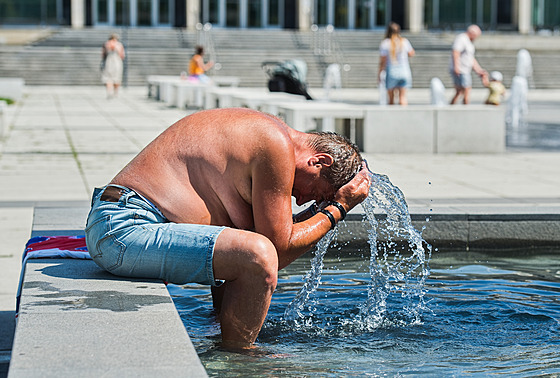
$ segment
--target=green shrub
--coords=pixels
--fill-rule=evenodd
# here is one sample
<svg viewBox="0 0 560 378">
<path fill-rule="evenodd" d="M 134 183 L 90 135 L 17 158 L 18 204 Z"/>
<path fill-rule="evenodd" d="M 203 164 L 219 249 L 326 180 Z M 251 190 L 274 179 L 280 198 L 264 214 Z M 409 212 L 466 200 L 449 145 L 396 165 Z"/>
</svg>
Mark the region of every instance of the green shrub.
<svg viewBox="0 0 560 378">
<path fill-rule="evenodd" d="M 9 105 L 13 104 L 15 101 L 9 98 L 4 98 L 0 97 L 0 101 L 4 101 Z"/>
</svg>

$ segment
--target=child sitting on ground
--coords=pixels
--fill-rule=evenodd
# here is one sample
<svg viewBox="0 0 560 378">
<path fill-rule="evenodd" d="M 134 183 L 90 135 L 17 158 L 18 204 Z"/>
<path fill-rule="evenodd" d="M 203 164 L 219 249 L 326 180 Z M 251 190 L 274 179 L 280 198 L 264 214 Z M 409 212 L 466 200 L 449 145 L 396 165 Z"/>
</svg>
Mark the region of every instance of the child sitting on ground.
<svg viewBox="0 0 560 378">
<path fill-rule="evenodd" d="M 488 88 L 490 92 L 485 104 L 494 105 L 500 105 L 502 99 L 506 91 L 504 86 L 502 83 L 503 78 L 502 74 L 498 71 L 491 71 L 490 75 L 486 74 L 482 76 L 482 82 L 484 86 Z"/>
</svg>

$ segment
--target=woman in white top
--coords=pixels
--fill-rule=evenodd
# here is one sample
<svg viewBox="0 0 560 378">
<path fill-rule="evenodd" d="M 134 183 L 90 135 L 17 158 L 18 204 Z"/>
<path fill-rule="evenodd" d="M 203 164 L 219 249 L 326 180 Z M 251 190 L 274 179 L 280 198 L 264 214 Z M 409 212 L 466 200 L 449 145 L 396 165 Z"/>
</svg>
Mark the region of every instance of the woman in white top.
<svg viewBox="0 0 560 378">
<path fill-rule="evenodd" d="M 380 60 L 378 76 L 381 83 L 381 73 L 386 70 L 386 86 L 388 94 L 388 101 L 390 105 L 394 104 L 395 93 L 398 92 L 399 100 L 399 105 L 407 105 L 406 89 L 411 87 L 412 77 L 408 58 L 414 56 L 415 52 L 408 40 L 400 35 L 400 26 L 392 21 L 388 26 L 385 38 L 380 45 Z"/>
</svg>

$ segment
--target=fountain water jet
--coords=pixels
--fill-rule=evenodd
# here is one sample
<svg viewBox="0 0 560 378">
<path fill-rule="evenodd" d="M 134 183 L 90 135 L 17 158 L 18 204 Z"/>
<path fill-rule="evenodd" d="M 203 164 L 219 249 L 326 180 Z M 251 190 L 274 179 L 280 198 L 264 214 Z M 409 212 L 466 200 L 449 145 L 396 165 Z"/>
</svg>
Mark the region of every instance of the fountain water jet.
<svg viewBox="0 0 560 378">
<path fill-rule="evenodd" d="M 520 49 L 517 55 L 517 59 L 516 76 L 512 79 L 512 83 L 510 91 L 510 95 L 507 102 L 506 115 L 506 125 L 514 129 L 518 128 L 526 124 L 525 117 L 528 113 L 527 95 L 528 93 L 528 80 L 532 75 L 532 62 L 531 57 L 528 51 L 524 49 Z"/>
<path fill-rule="evenodd" d="M 325 94 L 326 100 L 330 99 L 331 90 L 339 89 L 342 87 L 341 82 L 341 76 L 340 65 L 336 64 L 330 64 L 327 68 L 325 72 L 323 83 L 323 87 Z"/>
<path fill-rule="evenodd" d="M 430 86 L 431 104 L 438 106 L 443 106 L 447 105 L 447 101 L 445 97 L 445 88 L 442 82 L 439 78 L 435 77 L 431 79 Z"/>
<path fill-rule="evenodd" d="M 384 70 L 380 73 L 379 78 L 379 84 L 378 88 L 379 92 L 379 104 L 382 105 L 387 105 L 388 103 L 388 98 L 386 84 L 386 71 Z"/>
</svg>

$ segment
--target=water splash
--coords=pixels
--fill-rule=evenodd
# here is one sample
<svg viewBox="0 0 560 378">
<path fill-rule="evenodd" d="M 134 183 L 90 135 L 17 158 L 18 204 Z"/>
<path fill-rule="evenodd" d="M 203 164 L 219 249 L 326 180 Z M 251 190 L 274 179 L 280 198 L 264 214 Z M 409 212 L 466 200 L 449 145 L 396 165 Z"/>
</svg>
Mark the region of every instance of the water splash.
<svg viewBox="0 0 560 378">
<path fill-rule="evenodd" d="M 507 126 L 515 130 L 521 127 L 527 126 L 526 117 L 528 113 L 528 102 L 527 98 L 529 87 L 529 81 L 532 77 L 533 68 L 532 65 L 532 59 L 529 52 L 525 49 L 518 50 L 517 59 L 516 73 L 512 80 L 509 97 L 506 104 L 506 126 Z"/>
<path fill-rule="evenodd" d="M 360 315 L 367 328 L 376 328 L 385 324 L 388 317 L 387 299 L 392 293 L 399 294 L 404 299 L 401 309 L 393 309 L 397 311 L 390 318 L 401 325 L 420 323 L 420 315 L 425 308 L 424 295 L 426 291 L 424 287 L 429 273 L 428 263 L 431 256 L 431 247 L 423 239 L 420 233 L 413 227 L 405 198 L 400 189 L 392 184 L 386 175 L 372 174 L 372 183 L 369 196 L 362 205 L 365 212 L 365 218 L 371 223 L 368 231 L 371 254 L 370 263 L 370 275 L 372 279 L 368 289 L 368 299 L 366 303 L 361 309 Z M 378 226 L 374 211 L 377 205 L 386 215 L 382 228 Z"/>
<path fill-rule="evenodd" d="M 392 184 L 387 176 L 371 173 L 372 181 L 369 196 L 362 204 L 364 211 L 364 221 L 367 225 L 368 239 L 371 254 L 369 266 L 370 279 L 366 302 L 358 305 L 357 313 L 350 319 L 339 319 L 340 326 L 345 327 L 349 326 L 358 331 L 371 331 L 384 326 L 403 326 L 421 323 L 421 313 L 427 308 L 423 297 L 426 291 L 424 286 L 429 274 L 428 263 L 431 257 L 431 247 L 423 239 L 420 232 L 413 227 L 405 198 L 400 189 Z M 320 286 L 324 257 L 330 244 L 336 237 L 338 227 L 323 238 L 315 249 L 311 268 L 304 278 L 304 284 L 294 299 L 288 306 L 284 314 L 284 320 L 298 328 L 317 328 L 314 319 L 315 312 L 320 311 L 321 304 L 313 295 Z M 375 213 L 376 208 L 386 215 L 378 220 Z M 388 301 L 392 297 L 401 297 L 397 300 Z"/>
<path fill-rule="evenodd" d="M 304 284 L 296 296 L 289 305 L 285 313 L 285 319 L 289 321 L 294 321 L 297 325 L 302 320 L 309 325 L 311 325 L 309 321 L 305 321 L 306 317 L 304 313 L 306 307 L 309 311 L 311 319 L 315 311 L 316 299 L 310 299 L 320 285 L 322 272 L 324 265 L 324 257 L 330 244 L 335 238 L 337 229 L 330 231 L 320 240 L 315 249 L 311 267 L 304 279 Z"/>
</svg>

